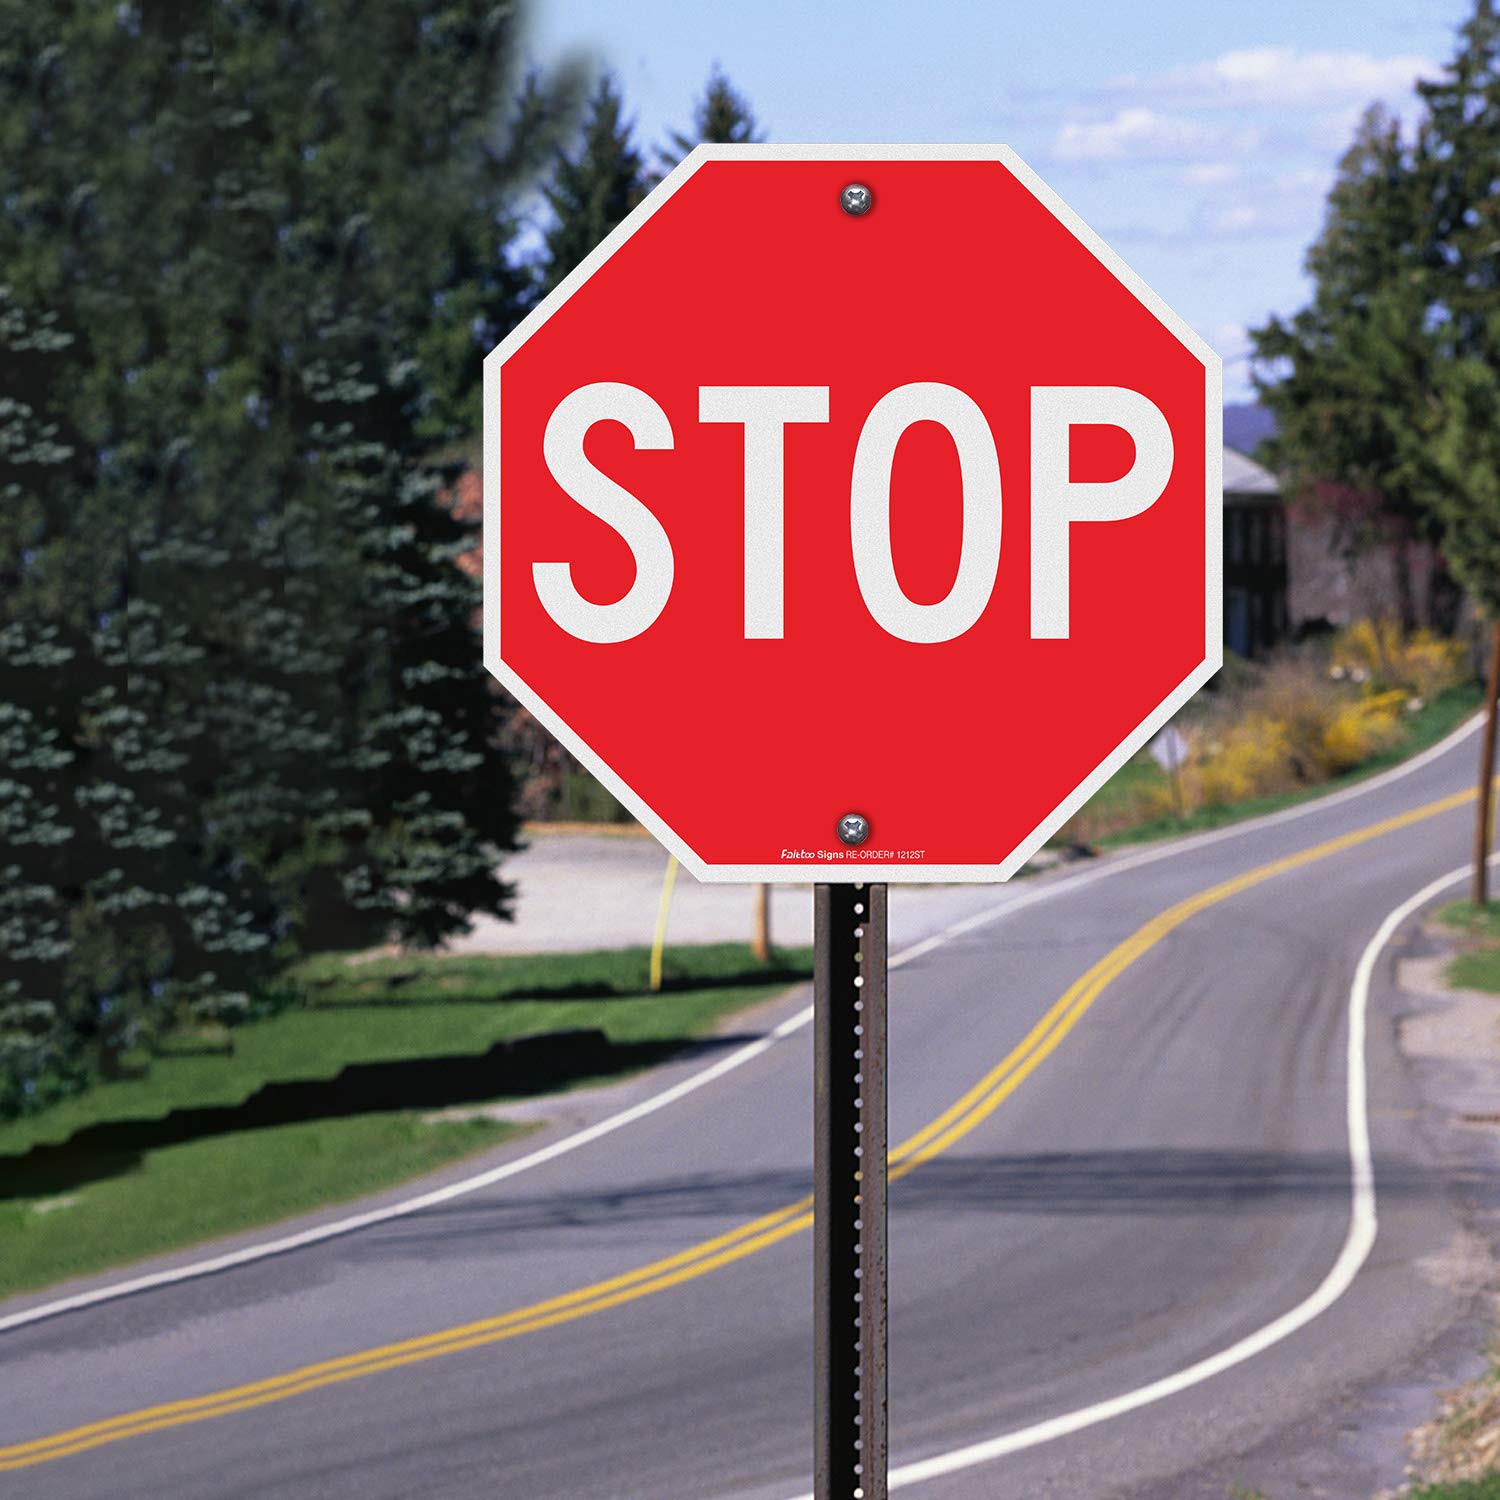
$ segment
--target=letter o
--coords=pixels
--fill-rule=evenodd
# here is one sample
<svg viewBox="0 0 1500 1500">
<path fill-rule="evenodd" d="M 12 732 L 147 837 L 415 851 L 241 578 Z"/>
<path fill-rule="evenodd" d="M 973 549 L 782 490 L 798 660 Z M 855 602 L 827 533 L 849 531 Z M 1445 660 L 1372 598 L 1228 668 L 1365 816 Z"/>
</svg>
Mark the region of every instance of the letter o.
<svg viewBox="0 0 1500 1500">
<path fill-rule="evenodd" d="M 987 607 L 997 575 L 1002 529 L 1001 477 L 993 434 L 981 409 L 967 394 L 950 385 L 928 382 L 902 385 L 881 398 L 868 415 L 858 442 L 852 473 L 850 518 L 853 559 L 861 592 L 873 618 L 887 633 L 912 643 L 935 643 L 954 639 L 973 627 Z M 915 603 L 903 592 L 895 572 L 890 533 L 890 477 L 896 449 L 907 428 L 923 420 L 936 421 L 950 433 L 959 457 L 963 504 L 962 542 L 955 580 L 946 598 L 934 604 Z"/>
</svg>

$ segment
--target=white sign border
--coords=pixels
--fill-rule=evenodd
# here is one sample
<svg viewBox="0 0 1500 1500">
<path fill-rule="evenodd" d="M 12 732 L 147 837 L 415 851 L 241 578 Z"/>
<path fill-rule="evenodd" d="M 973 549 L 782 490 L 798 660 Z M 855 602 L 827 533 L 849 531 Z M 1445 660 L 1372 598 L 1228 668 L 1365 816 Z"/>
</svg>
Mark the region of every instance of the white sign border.
<svg viewBox="0 0 1500 1500">
<path fill-rule="evenodd" d="M 483 626 L 485 667 L 699 880 L 710 883 L 980 883 L 1006 881 L 1193 697 L 1222 666 L 1222 367 L 1218 356 L 1010 147 L 991 145 L 698 145 L 696 148 L 485 359 L 484 368 L 483 534 L 492 541 L 483 548 Z M 1203 661 L 1121 741 L 1084 781 L 999 864 L 939 864 L 848 860 L 736 865 L 706 863 L 503 659 L 500 635 L 500 374 L 502 366 L 707 162 L 727 160 L 784 161 L 980 160 L 1000 162 L 1139 301 L 1201 361 L 1205 369 L 1206 627 Z"/>
</svg>

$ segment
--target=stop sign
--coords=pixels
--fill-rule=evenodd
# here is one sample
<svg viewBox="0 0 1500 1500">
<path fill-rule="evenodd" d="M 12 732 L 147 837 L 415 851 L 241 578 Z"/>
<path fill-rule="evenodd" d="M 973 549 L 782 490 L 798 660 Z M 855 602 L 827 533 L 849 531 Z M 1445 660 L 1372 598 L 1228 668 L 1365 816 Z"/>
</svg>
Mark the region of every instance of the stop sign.
<svg viewBox="0 0 1500 1500">
<path fill-rule="evenodd" d="M 702 880 L 1004 880 L 1220 666 L 1220 368 L 1216 355 L 1007 148 L 700 147 L 487 359 L 485 375 L 485 649 L 488 668 Z"/>
</svg>

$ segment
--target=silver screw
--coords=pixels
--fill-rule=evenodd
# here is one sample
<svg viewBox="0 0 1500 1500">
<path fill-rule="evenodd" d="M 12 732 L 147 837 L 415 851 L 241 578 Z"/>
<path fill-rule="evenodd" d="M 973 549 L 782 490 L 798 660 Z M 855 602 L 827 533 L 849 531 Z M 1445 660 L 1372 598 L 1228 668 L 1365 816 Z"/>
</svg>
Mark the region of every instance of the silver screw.
<svg viewBox="0 0 1500 1500">
<path fill-rule="evenodd" d="M 873 198 L 870 189 L 862 183 L 851 183 L 842 190 L 840 202 L 845 212 L 854 216 L 859 216 L 868 212 L 872 206 Z"/>
<path fill-rule="evenodd" d="M 869 824 L 866 818 L 856 813 L 850 813 L 842 817 L 838 825 L 838 836 L 847 846 L 859 846 L 869 837 Z"/>
</svg>

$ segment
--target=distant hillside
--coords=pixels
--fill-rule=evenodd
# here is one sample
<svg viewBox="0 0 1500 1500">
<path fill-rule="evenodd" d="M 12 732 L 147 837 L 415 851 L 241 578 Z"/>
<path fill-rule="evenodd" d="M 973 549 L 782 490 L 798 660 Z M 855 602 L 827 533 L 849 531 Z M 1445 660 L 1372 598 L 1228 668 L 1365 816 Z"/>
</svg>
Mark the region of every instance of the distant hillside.
<svg viewBox="0 0 1500 1500">
<path fill-rule="evenodd" d="M 1275 432 L 1275 420 L 1271 413 L 1254 402 L 1225 404 L 1223 411 L 1224 444 L 1252 456 L 1260 443 Z"/>
</svg>

